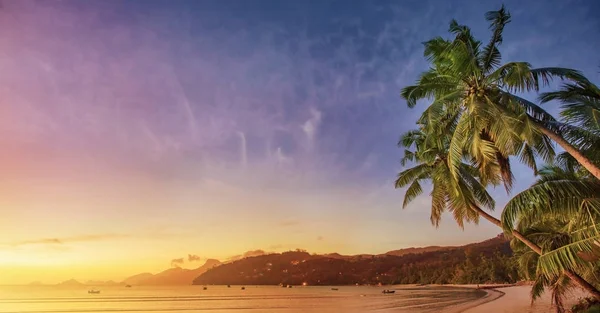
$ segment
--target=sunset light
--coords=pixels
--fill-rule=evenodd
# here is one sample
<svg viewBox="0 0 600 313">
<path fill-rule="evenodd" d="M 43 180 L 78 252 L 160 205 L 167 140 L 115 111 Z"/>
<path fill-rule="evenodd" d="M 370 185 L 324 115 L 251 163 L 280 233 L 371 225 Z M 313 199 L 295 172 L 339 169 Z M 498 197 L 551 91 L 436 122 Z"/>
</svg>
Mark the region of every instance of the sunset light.
<svg viewBox="0 0 600 313">
<path fill-rule="evenodd" d="M 600 238 L 595 227 L 600 219 L 600 117 L 599 1 L 521 1 L 215 0 L 0 0 L 0 313 L 137 311 L 280 312 L 520 312 L 534 300 L 531 312 L 560 312 L 580 303 L 582 313 L 600 302 Z"/>
</svg>

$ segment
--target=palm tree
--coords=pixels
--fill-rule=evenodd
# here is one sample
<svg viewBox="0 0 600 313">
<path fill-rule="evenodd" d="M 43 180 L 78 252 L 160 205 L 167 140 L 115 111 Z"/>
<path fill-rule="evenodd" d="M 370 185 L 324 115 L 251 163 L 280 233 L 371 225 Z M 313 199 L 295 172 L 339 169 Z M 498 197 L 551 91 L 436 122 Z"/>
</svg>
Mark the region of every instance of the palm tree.
<svg viewBox="0 0 600 313">
<path fill-rule="evenodd" d="M 452 20 L 449 31 L 456 36 L 452 41 L 437 37 L 425 43 L 425 55 L 431 63 L 431 68 L 422 74 L 416 85 L 404 88 L 401 93 L 410 107 L 414 107 L 419 99 L 433 99 L 418 121 L 419 129 L 404 136 L 401 143 L 408 148 L 414 145 L 415 151 L 406 150 L 403 162 L 414 161 L 417 165 L 400 173 L 396 182 L 396 188 L 408 186 L 404 201 L 404 206 L 424 191 L 420 182 L 429 181 L 433 184 L 432 195 L 431 222 L 438 226 L 442 211 L 450 211 L 461 228 L 467 222 L 478 222 L 480 215 L 501 228 L 509 227 L 486 212 L 483 208 L 493 209 L 494 203 L 484 187 L 503 183 L 508 192 L 511 188 L 513 177 L 509 160 L 510 156 L 518 155 L 521 161 L 536 171 L 536 159 L 540 158 L 547 162 L 554 160 L 554 152 L 550 139 L 562 134 L 574 133 L 574 128 L 560 123 L 537 105 L 512 93 L 537 90 L 555 77 L 580 81 L 585 79 L 578 71 L 562 68 L 533 68 L 526 62 L 513 62 L 501 65 L 501 56 L 498 47 L 502 42 L 502 33 L 505 26 L 510 20 L 510 15 L 503 7 L 498 11 L 487 12 L 486 19 L 491 23 L 492 37 L 485 46 L 473 37 L 469 28 Z M 567 267 L 558 270 L 600 299 L 600 293 L 597 289 Z M 540 256 L 543 252 L 540 247 L 512 228 L 511 233 Z M 577 160 L 584 160 L 578 155 L 574 155 Z"/>
<path fill-rule="evenodd" d="M 458 181 L 451 178 L 451 174 L 447 159 L 447 151 L 444 147 L 449 143 L 446 139 L 442 147 L 426 146 L 426 134 L 420 130 L 414 130 L 403 135 L 399 144 L 407 148 L 405 155 L 401 161 L 404 166 L 409 161 L 419 163 L 415 166 L 405 170 L 400 173 L 395 183 L 396 188 L 408 187 L 405 194 L 403 208 L 423 192 L 421 182 L 430 181 L 433 185 L 431 215 L 430 219 L 433 225 L 438 226 L 443 212 L 447 210 L 453 213 L 455 220 L 462 229 L 466 222 L 478 222 L 479 216 L 488 216 L 493 219 L 490 215 L 479 207 L 493 209 L 495 202 L 476 177 L 478 170 L 467 164 L 462 164 Z M 414 151 L 407 150 L 414 146 Z"/>
<path fill-rule="evenodd" d="M 482 174 L 481 178 L 486 179 L 485 174 L 495 171 L 487 166 L 499 166 L 503 182 L 508 192 L 512 184 L 509 156 L 517 154 L 524 163 L 536 170 L 535 161 L 536 157 L 540 157 L 547 162 L 552 160 L 554 153 L 549 137 L 558 140 L 555 132 L 548 131 L 546 125 L 556 122 L 554 118 L 538 106 L 514 94 L 515 92 L 536 91 L 554 78 L 569 79 L 584 79 L 579 72 L 571 69 L 551 67 L 534 69 L 527 62 L 513 62 L 502 64 L 499 46 L 503 42 L 502 34 L 511 17 L 508 11 L 503 7 L 499 10 L 488 12 L 485 17 L 490 23 L 492 36 L 488 43 L 484 45 L 473 37 L 469 28 L 452 20 L 448 31 L 456 36 L 452 41 L 437 37 L 425 43 L 425 55 L 431 63 L 431 68 L 422 74 L 415 85 L 406 87 L 401 92 L 409 107 L 414 107 L 419 99 L 434 99 L 425 111 L 422 118 L 434 121 L 448 115 L 455 116 L 455 125 L 449 147 L 449 158 L 450 170 L 454 179 L 458 179 L 460 165 L 467 151 Z M 428 123 L 428 128 L 436 127 L 436 123 Z"/>
<path fill-rule="evenodd" d="M 570 164 L 572 168 L 578 167 L 573 161 L 577 162 L 594 177 L 600 180 L 600 170 L 597 168 L 600 163 L 600 88 L 585 78 L 581 77 L 572 82 L 566 83 L 557 91 L 544 93 L 539 96 L 542 103 L 546 103 L 554 100 L 558 100 L 562 102 L 562 108 L 561 115 L 565 123 L 549 123 L 555 128 L 556 132 L 548 129 L 547 135 L 555 141 L 567 152 L 570 157 L 564 155 L 561 159 L 565 165 Z M 558 136 L 562 132 L 563 136 Z"/>
<path fill-rule="evenodd" d="M 557 313 L 565 313 L 564 301 L 568 293 L 575 285 L 567 275 L 561 274 L 549 276 L 542 273 L 538 270 L 539 255 L 524 245 L 519 241 L 512 239 L 511 246 L 517 259 L 521 273 L 529 280 L 533 281 L 531 292 L 532 303 L 538 299 L 544 292 L 548 288 L 551 292 L 551 301 L 555 308 Z M 519 223 L 518 230 L 544 249 L 553 249 L 569 241 L 569 236 L 559 231 L 566 226 L 561 221 L 548 219 L 544 219 L 528 223 Z"/>
<path fill-rule="evenodd" d="M 544 254 L 542 248 L 517 231 L 511 229 L 514 224 L 508 226 L 488 213 L 483 208 L 493 210 L 495 203 L 492 197 L 488 193 L 481 181 L 480 173 L 475 166 L 465 163 L 460 164 L 458 178 L 454 178 L 450 168 L 448 153 L 448 149 L 451 139 L 447 136 L 440 136 L 436 133 L 434 141 L 429 139 L 430 135 L 424 132 L 424 126 L 419 130 L 409 131 L 401 137 L 399 145 L 406 148 L 401 164 L 405 166 L 408 162 L 417 163 L 414 167 L 406 169 L 399 173 L 395 184 L 396 189 L 407 187 L 403 203 L 404 208 L 419 195 L 423 193 L 422 183 L 426 182 L 431 183 L 432 187 L 431 195 L 432 201 L 430 220 L 434 226 L 438 226 L 443 212 L 448 211 L 452 213 L 455 220 L 460 227 L 464 227 L 465 222 L 478 222 L 480 216 L 497 226 L 504 229 L 510 228 L 510 233 L 538 255 Z M 595 287 L 575 273 L 564 267 L 562 272 L 597 298 L 600 299 L 600 292 Z"/>
<path fill-rule="evenodd" d="M 592 177 L 581 177 L 576 173 L 557 166 L 547 166 L 540 171 L 540 178 L 529 188 L 518 194 L 509 201 L 502 212 L 502 223 L 506 232 L 514 232 L 513 228 L 517 220 L 520 228 L 533 227 L 539 222 L 548 220 L 561 222 L 563 226 L 555 228 L 555 232 L 561 233 L 564 239 L 554 241 L 542 247 L 538 263 L 538 271 L 549 279 L 564 273 L 571 279 L 577 282 L 581 278 L 570 275 L 571 273 L 588 271 L 596 262 L 600 253 L 600 232 L 597 227 L 600 223 L 600 181 Z"/>
</svg>

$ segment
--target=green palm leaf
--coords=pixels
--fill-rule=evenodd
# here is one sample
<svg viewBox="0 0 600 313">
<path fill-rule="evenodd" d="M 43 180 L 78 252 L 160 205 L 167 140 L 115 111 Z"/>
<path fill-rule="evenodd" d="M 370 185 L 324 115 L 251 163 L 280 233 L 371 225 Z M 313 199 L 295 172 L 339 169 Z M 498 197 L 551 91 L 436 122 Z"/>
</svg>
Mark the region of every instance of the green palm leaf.
<svg viewBox="0 0 600 313">
<path fill-rule="evenodd" d="M 502 43 L 503 39 L 502 35 L 504 28 L 510 21 L 511 16 L 503 5 L 500 10 L 487 12 L 485 16 L 486 20 L 490 22 L 490 28 L 493 32 L 492 37 L 487 45 L 483 49 L 480 57 L 483 71 L 486 73 L 490 72 L 493 68 L 499 66 L 501 61 L 501 55 L 497 47 Z"/>
<path fill-rule="evenodd" d="M 544 274 L 551 275 L 557 275 L 568 269 L 578 268 L 582 266 L 590 266 L 579 257 L 579 253 L 594 253 L 597 249 L 597 244 L 600 240 L 600 235 L 588 238 L 582 239 L 545 253 L 540 256 L 539 261 L 539 268 Z"/>
</svg>

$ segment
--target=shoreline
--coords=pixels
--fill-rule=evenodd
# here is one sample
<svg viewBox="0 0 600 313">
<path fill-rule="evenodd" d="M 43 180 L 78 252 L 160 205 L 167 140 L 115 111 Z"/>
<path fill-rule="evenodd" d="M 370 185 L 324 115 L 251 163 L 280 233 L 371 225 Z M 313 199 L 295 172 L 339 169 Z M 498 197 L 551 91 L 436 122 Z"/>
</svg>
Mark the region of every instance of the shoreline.
<svg viewBox="0 0 600 313">
<path fill-rule="evenodd" d="M 482 306 L 495 301 L 505 296 L 506 294 L 505 292 L 492 288 L 486 288 L 484 289 L 480 288 L 480 290 L 484 290 L 487 294 L 483 297 L 474 301 L 466 303 L 455 310 L 451 311 L 453 313 L 463 313 L 475 308 Z"/>
<path fill-rule="evenodd" d="M 489 285 L 478 288 L 490 293 L 481 299 L 471 302 L 458 310 L 449 311 L 455 313 L 520 313 L 524 312 L 535 313 L 545 313 L 550 312 L 554 309 L 551 303 L 551 296 L 550 292 L 546 292 L 537 300 L 532 304 L 530 294 L 531 286 L 527 285 L 497 286 Z M 576 303 L 581 298 L 588 295 L 582 290 L 574 290 L 565 302 L 565 308 L 569 308 Z M 497 293 L 499 296 L 489 296 L 491 293 Z M 465 288 L 477 288 L 472 286 L 462 286 Z"/>
<path fill-rule="evenodd" d="M 427 285 L 433 287 L 441 287 L 458 288 L 474 290 L 483 290 L 486 294 L 480 298 L 475 300 L 451 306 L 444 309 L 444 313 L 461 313 L 466 312 L 470 310 L 487 304 L 495 301 L 505 296 L 506 293 L 495 288 L 507 288 L 514 287 L 514 284 L 506 285 L 507 284 L 497 285 L 479 285 L 481 286 L 473 285 L 446 284 L 442 285 Z"/>
</svg>

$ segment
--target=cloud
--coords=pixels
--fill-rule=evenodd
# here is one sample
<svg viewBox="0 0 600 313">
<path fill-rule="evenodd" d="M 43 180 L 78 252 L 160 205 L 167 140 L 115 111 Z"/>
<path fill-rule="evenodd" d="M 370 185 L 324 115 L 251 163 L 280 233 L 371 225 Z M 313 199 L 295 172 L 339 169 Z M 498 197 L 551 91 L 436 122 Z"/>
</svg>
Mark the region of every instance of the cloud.
<svg viewBox="0 0 600 313">
<path fill-rule="evenodd" d="M 281 147 L 278 147 L 276 151 L 276 155 L 277 161 L 279 166 L 282 166 L 293 163 L 293 158 L 286 155 L 283 151 Z"/>
<path fill-rule="evenodd" d="M 248 257 L 259 256 L 266 254 L 267 253 L 263 250 L 257 249 L 259 250 L 253 250 L 245 252 L 243 255 L 244 258 Z"/>
<path fill-rule="evenodd" d="M 245 168 L 247 165 L 247 144 L 246 137 L 244 132 L 238 131 L 237 133 L 240 138 L 240 151 L 241 157 L 240 155 L 241 161 L 240 159 L 242 167 Z"/>
<path fill-rule="evenodd" d="M 300 224 L 300 221 L 296 220 L 287 220 L 279 223 L 279 226 L 286 227 L 295 226 Z"/>
<path fill-rule="evenodd" d="M 228 260 L 231 261 L 239 260 L 244 258 L 251 257 L 259 256 L 267 254 L 264 250 L 258 249 L 256 250 L 251 250 L 244 253 L 240 255 L 236 255 L 229 258 Z"/>
<path fill-rule="evenodd" d="M 322 113 L 318 110 L 314 108 L 310 108 L 310 112 L 311 116 L 301 127 L 303 131 L 306 135 L 308 139 L 309 145 L 312 145 L 322 119 Z"/>
<path fill-rule="evenodd" d="M 274 244 L 276 245 L 272 245 L 268 247 L 271 250 L 277 250 L 283 248 L 283 245 L 281 244 Z"/>
<path fill-rule="evenodd" d="M 171 262 L 171 267 L 181 267 L 179 266 L 185 263 L 184 258 L 175 258 L 177 259 L 172 259 Z"/>
<path fill-rule="evenodd" d="M 196 262 L 201 260 L 202 258 L 200 256 L 191 254 L 188 254 L 188 262 Z"/>
<path fill-rule="evenodd" d="M 4 245 L 16 247 L 30 245 L 61 245 L 69 243 L 80 242 L 86 242 L 101 241 L 119 239 L 129 237 L 129 235 L 117 234 L 94 234 L 90 235 L 84 235 L 68 237 L 56 238 L 47 238 L 28 240 L 13 242 Z"/>
</svg>

